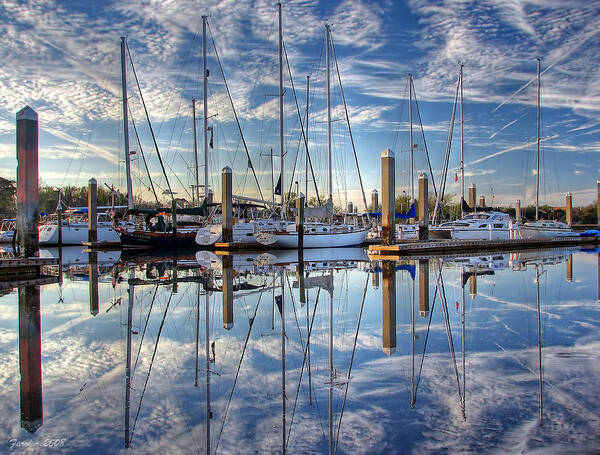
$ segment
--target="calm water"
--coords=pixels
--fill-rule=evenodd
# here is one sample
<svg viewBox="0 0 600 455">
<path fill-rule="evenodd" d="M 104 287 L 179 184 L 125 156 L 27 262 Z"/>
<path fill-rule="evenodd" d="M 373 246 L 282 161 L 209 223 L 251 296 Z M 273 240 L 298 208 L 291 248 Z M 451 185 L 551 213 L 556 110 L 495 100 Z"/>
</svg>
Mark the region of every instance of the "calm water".
<svg viewBox="0 0 600 455">
<path fill-rule="evenodd" d="M 87 257 L 67 249 L 62 284 L 47 285 L 37 288 L 15 290 L 0 297 L 0 453 L 8 453 L 356 453 L 533 453 L 595 452 L 600 446 L 600 396 L 596 391 L 600 378 L 599 253 L 574 250 L 393 262 L 369 262 L 363 250 L 351 249 L 311 252 L 303 274 L 283 251 L 221 259 L 211 253 L 170 258 L 99 254 L 98 281 L 89 271 Z"/>
</svg>

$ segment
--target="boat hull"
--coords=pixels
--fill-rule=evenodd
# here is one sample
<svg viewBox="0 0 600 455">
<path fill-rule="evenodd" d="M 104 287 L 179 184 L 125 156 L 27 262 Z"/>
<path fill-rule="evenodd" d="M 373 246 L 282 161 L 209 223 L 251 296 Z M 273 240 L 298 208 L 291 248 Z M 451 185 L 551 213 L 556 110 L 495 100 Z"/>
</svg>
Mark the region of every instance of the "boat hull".
<svg viewBox="0 0 600 455">
<path fill-rule="evenodd" d="M 577 234 L 570 230 L 562 228 L 552 228 L 521 225 L 519 229 L 520 234 L 523 239 L 545 239 L 568 236 L 576 236 Z"/>
<path fill-rule="evenodd" d="M 510 230 L 506 229 L 464 228 L 454 228 L 451 233 L 452 239 L 467 240 L 503 240 L 510 239 Z"/>
<path fill-rule="evenodd" d="M 363 244 L 369 231 L 365 229 L 348 232 L 305 233 L 303 237 L 303 248 L 321 248 L 342 247 L 355 246 Z M 283 249 L 298 248 L 298 232 L 283 232 L 279 233 L 273 232 L 260 232 L 255 235 L 258 242 L 271 248 L 281 248 Z"/>
<path fill-rule="evenodd" d="M 88 241 L 88 223 L 71 223 L 62 225 L 62 245 L 80 245 L 84 242 Z M 39 225 L 39 241 L 40 245 L 58 245 L 58 225 L 54 224 Z M 98 223 L 97 228 L 97 241 L 100 243 L 119 243 L 120 240 L 117 232 L 113 227 L 112 223 Z"/>
<path fill-rule="evenodd" d="M 174 244 L 173 234 L 170 232 L 159 232 L 144 230 L 136 230 L 132 231 L 120 230 L 119 233 L 121 244 L 125 246 L 152 247 L 167 247 Z M 195 240 L 196 234 L 196 230 L 178 230 L 176 237 L 176 247 L 187 248 L 196 246 Z"/>
</svg>

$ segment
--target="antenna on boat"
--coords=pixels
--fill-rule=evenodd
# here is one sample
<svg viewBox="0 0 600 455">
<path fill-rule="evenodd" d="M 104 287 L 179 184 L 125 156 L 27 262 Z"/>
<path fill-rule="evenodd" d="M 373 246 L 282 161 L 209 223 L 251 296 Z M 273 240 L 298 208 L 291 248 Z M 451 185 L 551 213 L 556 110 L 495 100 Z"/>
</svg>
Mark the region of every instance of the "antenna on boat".
<svg viewBox="0 0 600 455">
<path fill-rule="evenodd" d="M 134 209 L 133 200 L 132 181 L 131 179 L 129 133 L 128 126 L 128 107 L 127 86 L 126 63 L 126 37 L 121 37 L 121 70 L 122 92 L 123 118 L 123 126 L 124 146 L 126 170 L 126 179 L 127 191 L 128 209 Z"/>
</svg>

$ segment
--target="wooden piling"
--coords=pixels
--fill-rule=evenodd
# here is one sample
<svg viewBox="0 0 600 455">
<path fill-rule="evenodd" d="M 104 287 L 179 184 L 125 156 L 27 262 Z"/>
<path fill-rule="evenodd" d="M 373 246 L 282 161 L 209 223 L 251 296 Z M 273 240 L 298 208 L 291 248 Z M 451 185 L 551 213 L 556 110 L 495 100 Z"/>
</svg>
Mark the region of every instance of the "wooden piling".
<svg viewBox="0 0 600 455">
<path fill-rule="evenodd" d="M 39 248 L 38 220 L 39 216 L 39 192 L 38 153 L 38 114 L 28 106 L 16 113 L 17 133 L 17 234 L 19 248 L 21 257 L 34 257 Z"/>
<path fill-rule="evenodd" d="M 173 197 L 172 201 L 172 205 L 171 209 L 172 215 L 172 241 L 173 247 L 177 247 L 177 205 L 175 200 Z"/>
<path fill-rule="evenodd" d="M 572 224 L 572 195 L 569 191 L 566 194 L 566 201 L 565 214 L 566 222 L 570 227 Z"/>
<path fill-rule="evenodd" d="M 390 149 L 386 149 L 381 155 L 382 183 L 382 241 L 384 245 L 393 245 L 395 242 L 395 158 L 394 154 Z"/>
<path fill-rule="evenodd" d="M 484 208 L 486 206 L 485 203 L 485 197 L 484 195 L 480 195 L 479 200 L 479 207 Z"/>
<path fill-rule="evenodd" d="M 374 188 L 371 194 L 371 211 L 376 212 L 378 211 L 379 206 L 378 195 L 378 191 L 375 189 Z"/>
<path fill-rule="evenodd" d="M 382 324 L 382 338 L 383 336 L 382 349 L 387 355 L 391 355 L 396 349 L 396 261 L 382 261 L 381 267 L 382 269 Z"/>
<path fill-rule="evenodd" d="M 420 174 L 418 178 L 418 207 L 419 227 L 418 236 L 419 240 L 429 240 L 428 229 L 429 216 L 428 195 L 428 178 L 426 174 Z"/>
<path fill-rule="evenodd" d="M 93 243 L 97 242 L 97 182 L 94 178 L 90 178 L 88 185 L 88 242 Z"/>
<path fill-rule="evenodd" d="M 566 281 L 568 282 L 572 282 L 573 280 L 573 254 L 570 254 L 567 259 L 566 264 Z"/>
<path fill-rule="evenodd" d="M 475 184 L 471 183 L 468 188 L 468 205 L 473 209 L 476 205 L 476 189 Z"/>
<path fill-rule="evenodd" d="M 222 243 L 229 243 L 233 242 L 233 231 L 232 194 L 232 171 L 230 167 L 227 166 L 222 169 L 222 194 L 221 198 L 222 212 Z"/>
<path fill-rule="evenodd" d="M 516 200 L 515 207 L 515 221 L 521 221 L 522 217 L 521 206 L 521 202 L 520 200 Z"/>
</svg>

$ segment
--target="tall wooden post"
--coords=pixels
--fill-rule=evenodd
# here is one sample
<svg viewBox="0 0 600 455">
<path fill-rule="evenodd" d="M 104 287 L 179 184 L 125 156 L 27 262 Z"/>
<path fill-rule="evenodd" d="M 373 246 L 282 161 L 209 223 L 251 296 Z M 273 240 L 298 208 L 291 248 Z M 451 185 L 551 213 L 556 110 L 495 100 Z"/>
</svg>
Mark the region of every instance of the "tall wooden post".
<svg viewBox="0 0 600 455">
<path fill-rule="evenodd" d="M 378 211 L 379 204 L 378 199 L 378 191 L 375 189 L 374 188 L 371 194 L 371 211 L 376 212 Z"/>
<path fill-rule="evenodd" d="M 391 355 L 396 349 L 396 263 L 393 261 L 382 261 L 382 312 L 383 338 L 382 349 L 387 355 Z"/>
<path fill-rule="evenodd" d="M 485 203 L 485 197 L 484 195 L 480 195 L 479 200 L 479 207 L 484 208 L 486 206 Z"/>
<path fill-rule="evenodd" d="M 572 282 L 573 280 L 573 254 L 570 254 L 567 259 L 566 266 L 566 281 L 568 282 Z"/>
<path fill-rule="evenodd" d="M 173 197 L 172 202 L 172 209 L 171 207 L 172 215 L 172 243 L 173 247 L 177 247 L 177 205 L 175 200 Z"/>
<path fill-rule="evenodd" d="M 521 202 L 520 200 L 516 200 L 515 207 L 515 220 L 519 222 L 521 221 L 522 217 L 521 206 Z"/>
<path fill-rule="evenodd" d="M 600 179 L 597 179 L 597 223 L 600 228 Z"/>
<path fill-rule="evenodd" d="M 418 178 L 418 206 L 419 228 L 419 235 L 418 233 L 419 240 L 429 240 L 428 229 L 429 217 L 428 194 L 428 178 L 426 174 L 420 174 Z"/>
<path fill-rule="evenodd" d="M 232 198 L 232 171 L 230 167 L 227 166 L 222 169 L 222 195 L 221 199 L 222 211 L 222 240 L 224 243 L 233 242 L 233 227 Z"/>
<path fill-rule="evenodd" d="M 20 384 L 21 426 L 31 433 L 35 433 L 43 423 L 42 377 L 41 344 L 40 301 L 40 290 L 39 286 L 20 287 L 18 291 L 19 319 L 19 358 L 21 379 Z"/>
<path fill-rule="evenodd" d="M 566 204 L 565 211 L 566 223 L 570 226 L 572 226 L 572 195 L 569 191 L 566 194 Z"/>
<path fill-rule="evenodd" d="M 39 193 L 38 154 L 38 117 L 36 112 L 28 106 L 16 113 L 17 132 L 16 136 L 17 146 L 17 234 L 21 257 L 33 257 L 39 249 L 38 221 L 39 217 Z"/>
<path fill-rule="evenodd" d="M 468 203 L 471 208 L 475 208 L 476 206 L 476 189 L 475 184 L 471 183 L 468 188 Z"/>
<path fill-rule="evenodd" d="M 382 185 L 382 242 L 386 245 L 393 245 L 395 242 L 395 158 L 394 154 L 390 149 L 386 149 L 381 155 Z"/>
<path fill-rule="evenodd" d="M 94 178 L 90 178 L 88 185 L 88 242 L 92 243 L 97 242 L 97 182 Z"/>
</svg>

